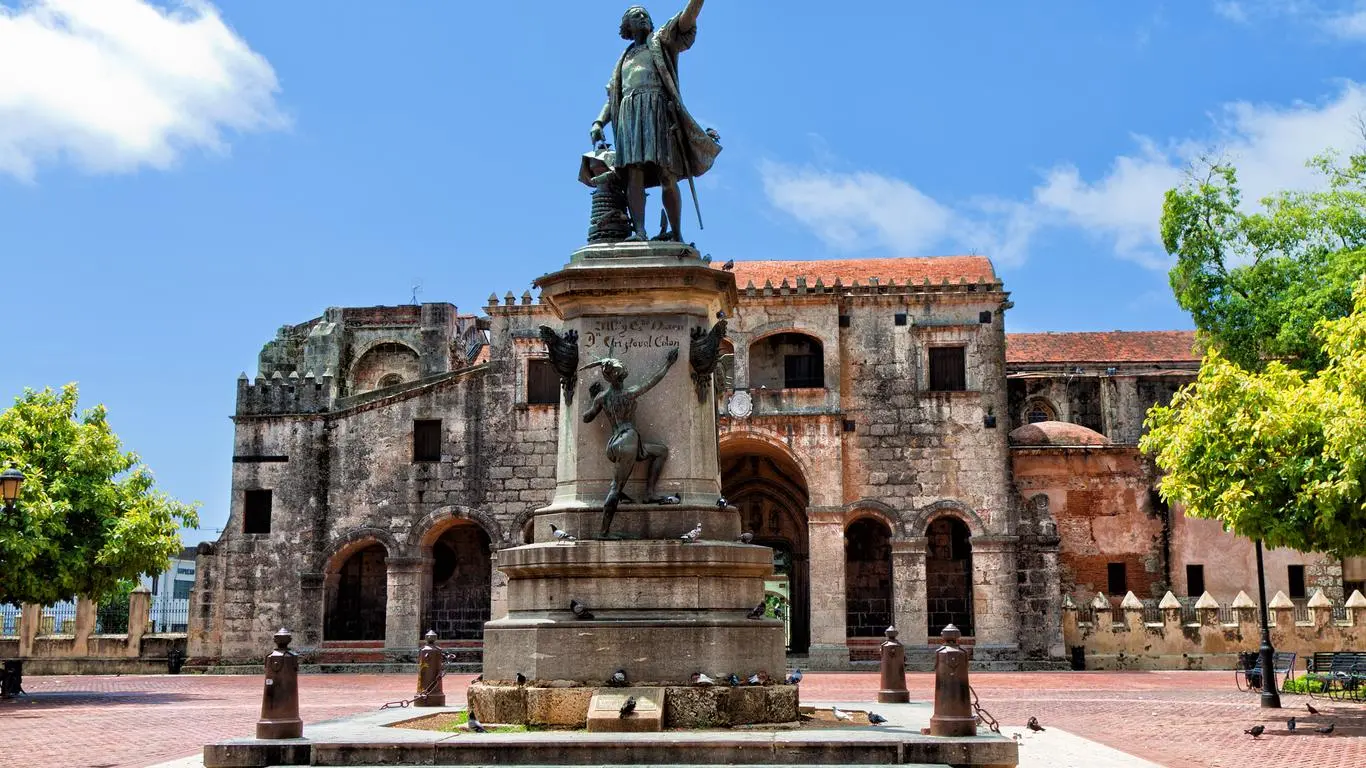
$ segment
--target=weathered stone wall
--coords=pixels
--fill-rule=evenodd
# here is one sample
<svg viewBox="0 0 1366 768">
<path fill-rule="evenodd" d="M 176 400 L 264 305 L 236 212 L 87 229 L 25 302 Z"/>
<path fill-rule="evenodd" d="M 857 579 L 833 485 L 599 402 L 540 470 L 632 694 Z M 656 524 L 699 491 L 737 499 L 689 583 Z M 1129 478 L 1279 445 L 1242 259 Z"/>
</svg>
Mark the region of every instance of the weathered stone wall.
<svg viewBox="0 0 1366 768">
<path fill-rule="evenodd" d="M 1219 608 L 1195 608 L 1198 621 L 1183 624 L 1181 607 L 1163 610 L 1162 622 L 1144 623 L 1144 610 L 1128 599 L 1132 609 L 1095 609 L 1092 620 L 1079 620 L 1079 611 L 1074 603 L 1064 608 L 1063 629 L 1067 646 L 1085 648 L 1086 669 L 1188 669 L 1225 670 L 1237 668 L 1238 653 L 1256 651 L 1260 645 L 1260 626 L 1256 606 L 1249 600 L 1243 601 L 1244 608 L 1235 608 L 1236 622 L 1219 623 Z M 1313 653 L 1357 649 L 1366 644 L 1366 598 L 1357 591 L 1347 603 L 1345 622 L 1332 619 L 1333 608 L 1327 600 L 1309 609 L 1310 621 L 1295 622 L 1295 610 L 1282 593 L 1271 602 L 1272 643 L 1277 651 L 1297 653 L 1302 659 Z M 1297 660 L 1296 668 L 1303 670 L 1303 662 Z M 1210 605 L 1216 605 L 1206 592 Z"/>
</svg>

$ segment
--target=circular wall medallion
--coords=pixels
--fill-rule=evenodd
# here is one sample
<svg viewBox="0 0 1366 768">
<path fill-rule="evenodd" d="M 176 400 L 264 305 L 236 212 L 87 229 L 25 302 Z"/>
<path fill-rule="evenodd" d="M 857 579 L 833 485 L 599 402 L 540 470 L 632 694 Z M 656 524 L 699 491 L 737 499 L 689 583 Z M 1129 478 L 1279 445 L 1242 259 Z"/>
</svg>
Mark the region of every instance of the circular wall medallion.
<svg viewBox="0 0 1366 768">
<path fill-rule="evenodd" d="M 729 400 L 727 407 L 727 412 L 731 417 L 746 418 L 752 413 L 752 400 L 750 394 L 746 391 L 735 391 Z"/>
</svg>

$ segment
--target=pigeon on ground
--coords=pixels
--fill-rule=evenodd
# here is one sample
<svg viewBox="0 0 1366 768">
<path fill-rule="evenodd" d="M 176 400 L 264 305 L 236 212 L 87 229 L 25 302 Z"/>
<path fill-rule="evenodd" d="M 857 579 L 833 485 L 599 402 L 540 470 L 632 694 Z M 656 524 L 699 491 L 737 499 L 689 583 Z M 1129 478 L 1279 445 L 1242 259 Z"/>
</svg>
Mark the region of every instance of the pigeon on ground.
<svg viewBox="0 0 1366 768">
<path fill-rule="evenodd" d="M 888 720 L 883 716 L 874 712 L 868 712 L 868 719 L 871 724 L 876 726 L 886 724 Z"/>
<path fill-rule="evenodd" d="M 728 506 L 728 500 L 724 497 L 719 497 L 716 502 L 716 506 L 723 509 Z"/>
<path fill-rule="evenodd" d="M 765 612 L 766 602 L 759 602 L 747 615 L 747 619 L 762 619 Z"/>
<path fill-rule="evenodd" d="M 852 719 L 852 715 L 841 710 L 836 706 L 832 706 L 832 712 L 837 721 L 847 721 Z"/>
<path fill-rule="evenodd" d="M 1287 727 L 1290 732 L 1294 732 L 1297 726 L 1296 718 L 1292 716 L 1287 722 Z"/>
<path fill-rule="evenodd" d="M 722 266 L 723 271 L 733 271 L 734 267 L 734 260 L 727 260 Z"/>
<path fill-rule="evenodd" d="M 482 682 L 482 673 L 480 673 L 474 678 L 472 682 Z"/>
<path fill-rule="evenodd" d="M 1032 716 L 1027 719 L 1027 727 L 1032 731 L 1039 732 L 1047 730 L 1040 725 L 1036 717 Z"/>
<path fill-rule="evenodd" d="M 733 687 L 739 686 L 741 681 L 737 674 L 731 673 L 728 677 L 727 681 L 730 686 Z"/>
<path fill-rule="evenodd" d="M 718 310 L 715 317 L 719 320 L 722 319 L 726 319 L 727 316 L 724 310 Z"/>
<path fill-rule="evenodd" d="M 577 619 L 586 620 L 590 620 L 594 618 L 594 614 L 582 603 L 575 599 L 571 599 L 570 606 L 571 611 Z"/>
<path fill-rule="evenodd" d="M 620 687 L 626 685 L 628 681 L 627 675 L 624 669 L 620 669 L 615 672 L 608 681 L 609 685 Z"/>
<path fill-rule="evenodd" d="M 486 733 L 487 729 L 483 725 L 475 716 L 471 711 L 468 716 L 468 728 L 475 732 L 482 733 Z"/>
<path fill-rule="evenodd" d="M 695 685 L 702 686 L 711 686 L 715 684 L 715 681 L 709 676 L 702 672 L 697 672 L 692 675 L 692 681 Z"/>
<path fill-rule="evenodd" d="M 1316 733 L 1328 735 L 1334 733 L 1335 723 L 1331 723 L 1326 726 L 1318 727 L 1314 729 Z"/>
<path fill-rule="evenodd" d="M 689 542 L 694 542 L 701 536 L 702 530 L 702 526 L 699 521 L 694 528 L 680 537 L 680 539 Z"/>
<path fill-rule="evenodd" d="M 1306 703 L 1307 711 L 1308 709 L 1309 714 L 1314 715 L 1319 715 L 1319 710 L 1318 710 L 1310 704 Z"/>
<path fill-rule="evenodd" d="M 803 678 L 803 674 L 799 667 L 797 668 L 786 676 L 785 681 L 788 684 L 799 684 Z"/>
<path fill-rule="evenodd" d="M 740 543 L 749 544 L 753 541 L 753 533 L 748 531 L 741 533 L 739 539 Z"/>
<path fill-rule="evenodd" d="M 768 676 L 765 672 L 761 671 L 752 675 L 747 680 L 748 685 L 765 685 L 768 681 Z"/>
<path fill-rule="evenodd" d="M 576 541 L 576 537 L 563 530 L 559 529 L 555 524 L 551 523 L 550 528 L 555 539 L 562 542 L 571 542 Z"/>
<path fill-rule="evenodd" d="M 676 505 L 681 504 L 681 497 L 677 494 L 673 494 L 656 499 L 656 503 L 662 505 Z"/>
<path fill-rule="evenodd" d="M 621 718 L 625 718 L 634 713 L 636 706 L 636 700 L 634 696 L 630 696 L 621 707 L 619 713 Z"/>
<path fill-rule="evenodd" d="M 1244 730 L 1244 733 L 1251 735 L 1255 738 L 1259 738 L 1263 733 L 1265 729 L 1265 725 L 1259 724 Z"/>
<path fill-rule="evenodd" d="M 517 672 L 515 680 L 517 686 L 525 686 L 527 679 L 523 673 Z"/>
</svg>

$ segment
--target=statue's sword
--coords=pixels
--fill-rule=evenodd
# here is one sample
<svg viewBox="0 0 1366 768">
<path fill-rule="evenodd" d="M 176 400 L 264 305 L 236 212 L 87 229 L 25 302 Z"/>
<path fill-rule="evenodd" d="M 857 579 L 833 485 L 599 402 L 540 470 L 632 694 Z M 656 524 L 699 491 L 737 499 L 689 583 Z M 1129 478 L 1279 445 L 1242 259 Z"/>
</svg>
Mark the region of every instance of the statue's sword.
<svg viewBox="0 0 1366 768">
<path fill-rule="evenodd" d="M 692 173 L 690 167 L 689 154 L 686 144 L 683 139 L 682 130 L 675 113 L 673 132 L 680 151 L 683 165 L 698 221 L 699 231 L 704 229 L 698 198 Z"/>
</svg>

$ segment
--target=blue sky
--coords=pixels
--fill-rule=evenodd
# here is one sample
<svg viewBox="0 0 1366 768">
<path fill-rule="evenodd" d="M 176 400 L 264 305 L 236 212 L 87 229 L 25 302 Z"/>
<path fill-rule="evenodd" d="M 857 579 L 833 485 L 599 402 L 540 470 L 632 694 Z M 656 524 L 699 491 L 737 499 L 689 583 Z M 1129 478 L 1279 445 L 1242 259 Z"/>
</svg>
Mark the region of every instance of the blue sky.
<svg viewBox="0 0 1366 768">
<path fill-rule="evenodd" d="M 331 305 L 401 304 L 410 300 L 449 301 L 468 311 L 559 266 L 584 237 L 589 200 L 574 176 L 616 55 L 622 0 L 366 3 L 311 0 L 146 3 L 139 0 L 0 0 L 0 395 L 78 380 L 85 404 L 106 403 L 115 429 L 151 465 L 165 491 L 203 504 L 205 539 L 227 519 L 234 381 L 280 325 L 307 320 Z M 1309 0 L 969 2 L 711 2 L 702 11 L 697 45 L 681 59 L 683 95 L 695 117 L 720 132 L 725 150 L 698 188 L 707 229 L 698 233 L 689 214 L 685 235 L 716 258 L 758 259 L 983 253 L 993 258 L 1016 304 L 1006 317 L 1011 331 L 1185 328 L 1190 320 L 1172 303 L 1156 229 L 1162 194 L 1200 153 L 1218 153 L 1239 163 L 1251 200 L 1276 188 L 1312 186 L 1302 160 L 1328 147 L 1354 148 L 1365 110 L 1366 3 Z M 683 0 L 648 3 L 658 22 L 682 8 Z"/>
</svg>

